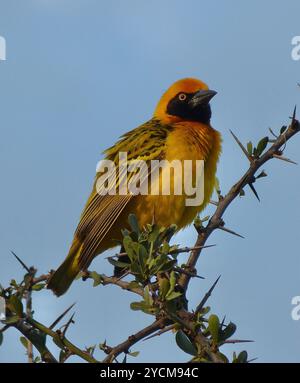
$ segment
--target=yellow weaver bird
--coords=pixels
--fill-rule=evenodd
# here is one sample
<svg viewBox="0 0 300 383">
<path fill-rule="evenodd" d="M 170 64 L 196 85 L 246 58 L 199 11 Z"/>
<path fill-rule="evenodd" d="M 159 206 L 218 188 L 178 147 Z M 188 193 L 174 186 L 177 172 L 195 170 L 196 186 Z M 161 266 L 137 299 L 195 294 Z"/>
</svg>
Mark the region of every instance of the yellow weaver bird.
<svg viewBox="0 0 300 383">
<path fill-rule="evenodd" d="M 187 78 L 175 82 L 162 96 L 156 108 L 152 119 L 133 130 L 123 135 L 116 144 L 104 152 L 106 159 L 111 160 L 118 166 L 118 157 L 120 152 L 127 152 L 128 160 L 141 159 L 148 163 L 152 160 L 204 160 L 204 200 L 200 206 L 186 206 L 185 202 L 186 196 L 173 194 L 167 195 L 100 195 L 97 189 L 97 181 L 99 174 L 97 173 L 91 194 L 82 213 L 73 241 L 66 259 L 50 278 L 48 286 L 58 296 L 65 293 L 79 272 L 87 269 L 94 257 L 108 249 L 118 245 L 117 240 L 122 240 L 121 229 L 128 226 L 128 217 L 130 213 L 135 214 L 141 227 L 152 222 L 154 214 L 156 224 L 166 227 L 172 224 L 176 224 L 179 230 L 192 223 L 197 214 L 204 209 L 208 203 L 213 192 L 218 161 L 221 150 L 221 135 L 210 126 L 211 113 L 210 100 L 215 96 L 216 92 L 209 89 L 207 85 L 198 79 Z"/>
</svg>

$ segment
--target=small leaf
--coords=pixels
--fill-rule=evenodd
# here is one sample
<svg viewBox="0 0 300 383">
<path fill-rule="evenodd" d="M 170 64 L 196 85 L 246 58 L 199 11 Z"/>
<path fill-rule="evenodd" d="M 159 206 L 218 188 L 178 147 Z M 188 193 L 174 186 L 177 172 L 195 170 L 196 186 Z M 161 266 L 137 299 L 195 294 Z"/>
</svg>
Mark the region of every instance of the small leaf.
<svg viewBox="0 0 300 383">
<path fill-rule="evenodd" d="M 168 294 L 173 292 L 175 288 L 176 282 L 176 275 L 174 271 L 173 270 L 170 274 L 170 288 Z"/>
<path fill-rule="evenodd" d="M 219 339 L 219 333 L 220 323 L 219 319 L 217 315 L 211 314 L 208 320 L 208 329 L 211 335 L 214 342 L 217 343 L 218 343 Z"/>
<path fill-rule="evenodd" d="M 108 262 L 114 266 L 121 268 L 127 268 L 131 265 L 128 263 L 123 262 L 121 261 L 113 259 L 115 258 L 109 257 L 108 257 Z"/>
<path fill-rule="evenodd" d="M 127 254 L 130 259 L 131 262 L 133 263 L 135 259 L 134 244 L 130 236 L 125 236 L 123 240 L 123 245 Z"/>
<path fill-rule="evenodd" d="M 152 230 L 150 234 L 149 233 L 148 241 L 151 242 L 155 242 L 160 233 L 160 230 L 158 226 L 156 225 L 155 224 L 152 228 Z"/>
<path fill-rule="evenodd" d="M 3 322 L 5 324 L 14 324 L 18 322 L 20 318 L 19 317 L 18 315 L 14 315 L 14 316 L 9 317 L 4 320 L 0 321 Z"/>
<path fill-rule="evenodd" d="M 131 281 L 128 286 L 129 289 L 132 289 L 141 288 L 141 285 L 136 281 Z"/>
<path fill-rule="evenodd" d="M 12 295 L 9 299 L 9 306 L 12 310 L 14 312 L 20 317 L 22 316 L 23 312 L 23 306 L 22 302 L 16 295 Z"/>
<path fill-rule="evenodd" d="M 25 348 L 27 349 L 28 345 L 28 341 L 27 338 L 23 337 L 22 335 L 20 338 L 20 341 Z"/>
<path fill-rule="evenodd" d="M 137 250 L 138 248 L 138 257 L 139 263 L 142 273 L 144 273 L 145 269 L 145 267 L 148 256 L 147 252 L 144 246 L 140 244 L 139 243 Z"/>
<path fill-rule="evenodd" d="M 136 352 L 131 352 L 127 355 L 129 355 L 133 357 L 137 357 L 138 356 L 140 352 L 138 351 L 134 351 Z"/>
<path fill-rule="evenodd" d="M 159 281 L 159 294 L 160 298 L 164 300 L 169 290 L 170 286 L 169 280 L 166 278 L 159 278 L 158 283 Z"/>
<path fill-rule="evenodd" d="M 246 351 L 242 351 L 233 361 L 233 363 L 247 363 L 248 355 Z"/>
<path fill-rule="evenodd" d="M 102 283 L 103 280 L 101 275 L 94 271 L 90 272 L 89 276 L 93 279 L 94 283 L 93 282 L 93 287 L 95 287 Z"/>
<path fill-rule="evenodd" d="M 224 353 L 218 352 L 216 353 L 218 357 L 222 359 L 224 363 L 229 363 L 229 361 L 227 357 L 223 354 Z"/>
<path fill-rule="evenodd" d="M 37 291 L 38 291 L 42 290 L 45 286 L 45 284 L 43 283 L 39 283 L 41 284 L 37 284 L 33 286 L 32 285 L 32 290 Z"/>
<path fill-rule="evenodd" d="M 40 363 L 41 362 L 41 358 L 38 356 L 37 355 L 34 359 L 33 363 Z"/>
<path fill-rule="evenodd" d="M 192 356 L 196 356 L 197 355 L 197 351 L 195 347 L 190 340 L 182 330 L 180 330 L 176 333 L 176 337 L 175 337 L 178 347 L 186 353 L 192 355 Z"/>
<path fill-rule="evenodd" d="M 139 302 L 133 302 L 130 304 L 130 308 L 134 311 L 142 310 L 146 308 L 147 306 L 145 302 L 143 301 Z"/>
<path fill-rule="evenodd" d="M 147 306 L 151 306 L 153 304 L 153 300 L 150 293 L 149 286 L 147 285 L 144 290 L 144 297 L 145 303 Z"/>
<path fill-rule="evenodd" d="M 166 299 L 168 301 L 170 301 L 176 298 L 177 298 L 182 295 L 182 293 L 173 291 L 171 294 L 167 294 Z"/>
<path fill-rule="evenodd" d="M 250 140 L 247 144 L 247 150 L 249 155 L 251 156 L 253 153 L 253 145 L 251 141 Z"/>
<path fill-rule="evenodd" d="M 130 308 L 135 311 L 139 311 L 138 310 L 145 312 L 143 313 L 152 314 L 157 314 L 158 310 L 159 309 L 151 306 L 152 305 L 147 305 L 145 301 L 140 301 L 142 302 L 133 302 L 130 304 Z"/>
<path fill-rule="evenodd" d="M 254 153 L 256 156 L 260 156 L 262 154 L 266 147 L 269 141 L 269 138 L 268 137 L 264 137 L 264 138 L 260 140 L 258 144 L 256 149 L 255 149 Z"/>
<path fill-rule="evenodd" d="M 221 333 L 221 336 L 222 340 L 225 340 L 229 338 L 235 333 L 236 329 L 236 325 L 233 323 L 231 321 Z"/>
</svg>

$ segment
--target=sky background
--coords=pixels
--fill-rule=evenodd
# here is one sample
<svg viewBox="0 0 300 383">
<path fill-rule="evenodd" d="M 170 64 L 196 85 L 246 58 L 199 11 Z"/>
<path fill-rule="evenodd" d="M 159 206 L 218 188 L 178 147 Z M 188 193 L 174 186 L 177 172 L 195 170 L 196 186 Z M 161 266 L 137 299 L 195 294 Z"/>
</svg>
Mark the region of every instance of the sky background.
<svg viewBox="0 0 300 383">
<path fill-rule="evenodd" d="M 255 143 L 268 133 L 269 126 L 275 131 L 288 122 L 295 104 L 299 104 L 300 61 L 292 61 L 292 37 L 300 34 L 299 18 L 300 6 L 299 0 L 280 2 L 271 0 L 239 2 L 235 0 L 218 1 L 136 0 L 9 0 L 0 0 L 0 35 L 5 37 L 7 45 L 7 60 L 0 62 L 0 170 L 1 174 L 0 207 L 0 283 L 6 286 L 11 278 L 20 279 L 24 273 L 9 252 L 14 250 L 27 264 L 36 266 L 41 274 L 57 267 L 66 255 L 82 208 L 90 192 L 96 166 L 103 150 L 114 143 L 119 136 L 149 119 L 162 92 L 178 79 L 191 76 L 202 79 L 219 92 L 212 102 L 213 115 L 212 124 L 223 136 L 223 152 L 218 170 L 218 175 L 223 193 L 242 175 L 247 166 L 247 161 L 229 133 L 231 128 L 245 144 L 249 139 Z M 300 256 L 299 252 L 300 194 L 299 167 L 275 160 L 264 167 L 269 176 L 256 184 L 261 199 L 260 204 L 246 188 L 246 197 L 237 200 L 231 205 L 224 218 L 227 226 L 246 236 L 243 240 L 219 231 L 214 233 L 208 243 L 218 245 L 204 252 L 198 264 L 198 271 L 206 280 L 193 280 L 189 292 L 190 308 L 194 307 L 220 273 L 221 279 L 209 303 L 213 312 L 234 322 L 239 327 L 234 338 L 253 339 L 253 344 L 227 346 L 226 353 L 231 356 L 234 350 L 247 349 L 251 358 L 257 357 L 260 362 L 300 362 L 300 322 L 291 319 L 292 297 L 300 294 Z M 114 287 L 91 287 L 91 282 L 77 281 L 66 295 L 58 299 L 49 290 L 33 294 L 33 304 L 37 319 L 49 325 L 67 306 L 76 301 L 76 323 L 69 331 L 69 338 L 81 347 L 104 342 L 114 345 L 151 322 L 152 317 L 129 310 L 129 304 L 137 298 Z M 173 334 L 167 334 L 137 345 L 132 350 L 141 352 L 137 361 L 186 361 L 189 357 L 176 347 Z M 20 334 L 12 329 L 5 333 L 0 352 L 0 362 L 26 362 L 25 350 L 19 341 Z M 191 227 L 178 234 L 173 242 L 192 246 L 197 235 Z M 300 162 L 300 137 L 296 136 L 287 146 L 286 156 Z M 113 269 L 102 255 L 93 262 L 91 269 L 110 274 Z M 51 351 L 57 348 L 48 340 Z M 211 206 L 203 215 L 211 214 Z"/>
</svg>

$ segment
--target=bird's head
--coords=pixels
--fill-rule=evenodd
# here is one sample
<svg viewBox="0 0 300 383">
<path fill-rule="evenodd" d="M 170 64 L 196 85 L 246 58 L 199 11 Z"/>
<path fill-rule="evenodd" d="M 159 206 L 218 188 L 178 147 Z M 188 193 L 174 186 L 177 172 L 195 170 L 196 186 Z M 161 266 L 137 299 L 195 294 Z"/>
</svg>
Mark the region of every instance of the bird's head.
<svg viewBox="0 0 300 383">
<path fill-rule="evenodd" d="M 183 121 L 197 121 L 205 124 L 209 124 L 211 116 L 211 110 L 209 101 L 218 93 L 212 90 L 209 90 L 208 86 L 200 80 L 192 78 L 186 78 L 176 82 L 164 93 L 159 102 L 154 113 L 154 117 L 165 123 L 171 123 Z"/>
</svg>

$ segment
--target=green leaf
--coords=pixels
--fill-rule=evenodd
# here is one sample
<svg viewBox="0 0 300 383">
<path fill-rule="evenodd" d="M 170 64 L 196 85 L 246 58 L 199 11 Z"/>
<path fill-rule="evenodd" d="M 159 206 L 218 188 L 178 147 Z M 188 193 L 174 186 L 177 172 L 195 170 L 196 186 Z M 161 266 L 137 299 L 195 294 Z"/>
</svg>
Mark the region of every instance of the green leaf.
<svg viewBox="0 0 300 383">
<path fill-rule="evenodd" d="M 43 289 L 46 285 L 43 283 L 39 283 L 41 284 L 37 284 L 33 286 L 32 285 L 32 290 L 37 291 L 39 291 Z"/>
<path fill-rule="evenodd" d="M 20 341 L 25 348 L 27 349 L 28 345 L 28 341 L 27 338 L 23 337 L 22 335 L 20 338 Z"/>
<path fill-rule="evenodd" d="M 132 289 L 141 288 L 141 285 L 136 281 L 131 281 L 128 286 L 129 289 Z"/>
<path fill-rule="evenodd" d="M 168 294 L 173 292 L 175 288 L 176 282 L 176 275 L 174 271 L 173 270 L 170 274 L 170 288 Z"/>
<path fill-rule="evenodd" d="M 193 223 L 195 227 L 200 229 L 203 225 L 202 226 L 202 221 L 200 217 L 198 216 L 194 219 L 194 223 Z"/>
<path fill-rule="evenodd" d="M 131 264 L 123 262 L 121 261 L 113 259 L 115 258 L 109 257 L 108 258 L 108 262 L 114 266 L 116 266 L 122 268 L 128 268 L 130 265 Z"/>
<path fill-rule="evenodd" d="M 228 339 L 229 338 L 235 333 L 236 329 L 236 325 L 233 323 L 231 321 L 221 333 L 221 339 L 224 340 Z"/>
<path fill-rule="evenodd" d="M 155 266 L 157 267 L 150 271 L 154 273 L 152 274 L 155 274 L 159 272 L 163 272 L 170 271 L 174 266 L 177 262 L 176 260 L 168 260 L 166 261 L 162 260 L 162 262 L 158 265 Z"/>
<path fill-rule="evenodd" d="M 18 315 L 15 315 L 11 316 L 1 321 L 5 324 L 14 324 L 18 322 L 20 318 Z"/>
<path fill-rule="evenodd" d="M 22 316 L 23 312 L 23 306 L 22 302 L 16 295 L 12 295 L 9 299 L 9 306 L 12 310 L 15 313 L 20 317 Z"/>
<path fill-rule="evenodd" d="M 138 221 L 136 216 L 134 215 L 136 214 L 129 214 L 128 219 L 129 224 L 133 232 L 135 232 L 138 236 L 140 233 L 140 231 Z"/>
<path fill-rule="evenodd" d="M 103 280 L 101 275 L 96 272 L 97 271 L 93 271 L 91 272 L 90 272 L 89 276 L 93 279 L 94 283 L 93 282 L 93 287 L 95 287 L 102 283 Z"/>
<path fill-rule="evenodd" d="M 153 225 L 151 233 L 149 234 L 148 241 L 151 242 L 155 242 L 157 239 L 160 233 L 160 229 L 157 225 Z"/>
<path fill-rule="evenodd" d="M 38 356 L 37 355 L 34 359 L 33 363 L 40 363 L 41 362 L 41 358 Z"/>
<path fill-rule="evenodd" d="M 157 314 L 158 310 L 157 308 L 150 306 L 152 305 L 147 305 L 145 301 L 140 301 L 142 302 L 133 302 L 130 304 L 130 308 L 135 311 L 140 311 L 138 310 L 145 312 L 143 313 L 152 314 Z"/>
<path fill-rule="evenodd" d="M 186 353 L 192 355 L 192 356 L 196 356 L 197 355 L 197 351 L 195 347 L 190 340 L 182 330 L 180 330 L 176 333 L 176 337 L 175 337 L 178 347 Z"/>
<path fill-rule="evenodd" d="M 168 292 L 170 287 L 170 283 L 168 279 L 166 278 L 159 278 L 159 294 L 160 298 L 164 300 Z"/>
<path fill-rule="evenodd" d="M 149 286 L 147 285 L 144 290 L 144 296 L 145 304 L 148 306 L 152 306 L 153 302 L 153 300 L 150 293 L 149 288 Z"/>
<path fill-rule="evenodd" d="M 247 144 L 247 150 L 249 155 L 251 156 L 253 153 L 253 145 L 251 141 L 250 140 Z"/>
<path fill-rule="evenodd" d="M 125 236 L 123 240 L 123 245 L 125 249 L 125 251 L 130 259 L 131 262 L 133 263 L 135 259 L 134 244 L 130 236 Z"/>
<path fill-rule="evenodd" d="M 167 255 L 168 253 L 169 255 L 170 249 L 170 245 L 169 243 L 165 241 L 162 246 L 161 251 L 162 253 Z"/>
<path fill-rule="evenodd" d="M 148 307 L 144 301 L 140 301 L 142 302 L 133 302 L 130 304 L 130 308 L 134 311 L 144 310 L 144 309 Z"/>
<path fill-rule="evenodd" d="M 220 357 L 223 361 L 225 363 L 229 363 L 229 361 L 227 357 L 223 353 L 219 352 L 216 353 L 218 357 Z"/>
<path fill-rule="evenodd" d="M 137 357 L 140 353 L 139 351 L 134 351 L 136 352 L 131 352 L 127 354 L 131 356 L 133 357 Z"/>
<path fill-rule="evenodd" d="M 182 295 L 182 293 L 173 291 L 170 295 L 169 292 L 166 297 L 166 300 L 169 301 L 173 300 L 173 299 L 177 298 Z"/>
<path fill-rule="evenodd" d="M 148 256 L 147 252 L 144 246 L 140 244 L 138 246 L 138 258 L 140 266 L 142 273 L 146 272 L 145 271 L 145 267 Z"/>
<path fill-rule="evenodd" d="M 269 138 L 267 137 L 265 137 L 261 139 L 258 144 L 256 149 L 255 150 L 254 154 L 257 156 L 260 156 L 262 154 L 266 147 L 269 141 Z"/>
<path fill-rule="evenodd" d="M 233 363 L 247 363 L 248 359 L 248 355 L 246 351 L 242 351 L 235 359 L 234 357 Z"/>
<path fill-rule="evenodd" d="M 217 343 L 218 343 L 219 339 L 219 333 L 220 323 L 219 319 L 217 315 L 211 314 L 208 320 L 208 329 L 211 335 L 214 342 Z"/>
</svg>

